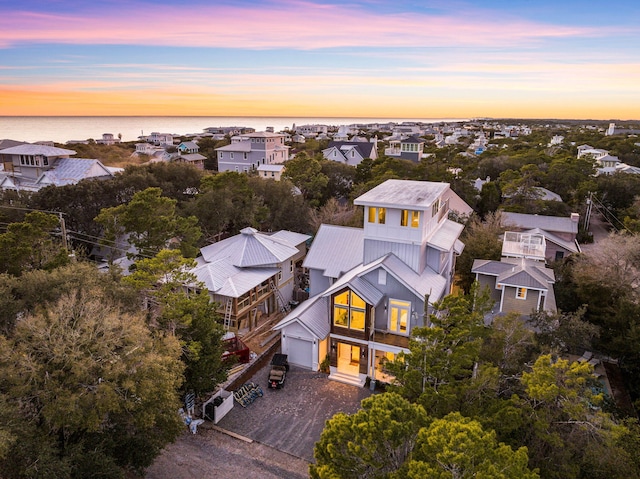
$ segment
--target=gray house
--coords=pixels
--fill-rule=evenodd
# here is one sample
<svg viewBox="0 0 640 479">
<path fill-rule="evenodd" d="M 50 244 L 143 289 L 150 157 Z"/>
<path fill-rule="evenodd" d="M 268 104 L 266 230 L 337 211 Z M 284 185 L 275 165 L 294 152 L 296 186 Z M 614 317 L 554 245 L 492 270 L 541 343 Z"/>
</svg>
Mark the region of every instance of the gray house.
<svg viewBox="0 0 640 479">
<path fill-rule="evenodd" d="M 86 178 L 108 178 L 113 176 L 114 171 L 104 166 L 98 159 L 78 159 L 69 157 L 77 153 L 73 150 L 64 149 L 51 146 L 35 144 L 22 144 L 0 150 L 0 162 L 3 166 L 3 171 L 0 172 L 0 189 L 10 190 L 36 191 L 48 185 L 61 186 L 77 183 Z"/>
<path fill-rule="evenodd" d="M 493 312 L 498 313 L 516 312 L 523 316 L 529 315 L 534 311 L 543 311 L 556 312 L 556 304 L 553 286 L 555 282 L 554 270 L 545 266 L 546 239 L 544 234 L 533 232 L 506 232 L 503 239 L 502 256 L 501 261 L 478 259 L 474 260 L 472 270 L 481 288 L 488 287 L 496 306 Z"/>
<path fill-rule="evenodd" d="M 335 161 L 353 166 L 357 166 L 363 159 L 368 158 L 375 160 L 378 158 L 377 149 L 377 139 L 372 142 L 357 142 L 353 141 L 349 142 L 339 141 L 330 142 L 328 148 L 322 150 L 323 158 L 330 160 Z"/>
<path fill-rule="evenodd" d="M 389 140 L 389 147 L 384 151 L 387 156 L 405 159 L 418 163 L 422 158 L 424 147 L 424 140 L 423 140 L 416 136 L 412 136 L 404 139 Z"/>
<path fill-rule="evenodd" d="M 501 212 L 501 224 L 511 231 L 542 235 L 545 239 L 545 246 L 544 257 L 547 262 L 557 261 L 571 254 L 577 253 L 581 251 L 577 238 L 579 223 L 579 213 L 573 213 L 568 217 L 562 217 L 516 213 L 506 212 Z"/>
<path fill-rule="evenodd" d="M 235 136 L 231 140 L 231 144 L 216 149 L 218 162 L 218 171 L 223 172 L 227 171 L 246 172 L 256 168 L 260 165 L 269 164 L 281 164 L 288 160 L 288 155 L 289 147 L 285 145 L 285 135 L 268 132 L 256 132 Z"/>
<path fill-rule="evenodd" d="M 388 380 L 383 368 L 385 361 L 394 359 L 400 352 L 407 351 L 412 328 L 428 324 L 428 306 L 451 292 L 456 257 L 464 247 L 458 239 L 464 225 L 449 220 L 448 216 L 454 204 L 459 215 L 470 214 L 471 208 L 450 189 L 449 183 L 389 180 L 354 200 L 366 210 L 363 229 L 322 225 L 303 264 L 309 270 L 310 292 L 312 296 L 289 314 L 273 329 L 281 331 L 283 353 L 288 354 L 291 363 L 315 370 L 327 356 L 330 363 L 330 378 L 363 387 L 367 377 L 382 381 Z"/>
</svg>

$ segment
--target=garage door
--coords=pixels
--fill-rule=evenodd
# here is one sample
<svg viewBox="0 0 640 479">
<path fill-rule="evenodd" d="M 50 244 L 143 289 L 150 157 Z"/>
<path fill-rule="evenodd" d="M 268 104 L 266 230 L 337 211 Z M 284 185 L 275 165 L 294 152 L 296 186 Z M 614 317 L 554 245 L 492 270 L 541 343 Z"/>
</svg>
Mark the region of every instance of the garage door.
<svg viewBox="0 0 640 479">
<path fill-rule="evenodd" d="M 313 350 L 311 341 L 289 337 L 287 338 L 288 352 L 288 363 L 310 369 L 312 368 L 312 354 Z"/>
</svg>

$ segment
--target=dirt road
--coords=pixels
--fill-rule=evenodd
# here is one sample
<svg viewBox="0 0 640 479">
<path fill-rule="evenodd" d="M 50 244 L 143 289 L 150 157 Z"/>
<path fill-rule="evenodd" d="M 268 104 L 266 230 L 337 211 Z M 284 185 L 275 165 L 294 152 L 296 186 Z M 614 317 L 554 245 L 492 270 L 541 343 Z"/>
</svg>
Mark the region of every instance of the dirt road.
<svg viewBox="0 0 640 479">
<path fill-rule="evenodd" d="M 199 427 L 196 436 L 186 432 L 173 444 L 168 446 L 147 471 L 144 479 L 207 479 L 212 478 L 227 479 L 240 479 L 246 477 L 266 479 L 299 479 L 308 478 L 308 462 L 257 442 L 246 442 L 217 431 L 207 422 Z"/>
</svg>

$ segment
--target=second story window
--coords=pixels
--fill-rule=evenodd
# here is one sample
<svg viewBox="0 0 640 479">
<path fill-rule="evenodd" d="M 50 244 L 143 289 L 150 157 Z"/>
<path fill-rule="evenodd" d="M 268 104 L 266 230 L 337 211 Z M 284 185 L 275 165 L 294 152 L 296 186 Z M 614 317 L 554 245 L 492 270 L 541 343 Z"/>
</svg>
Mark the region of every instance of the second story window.
<svg viewBox="0 0 640 479">
<path fill-rule="evenodd" d="M 386 214 L 386 208 L 368 207 L 368 223 L 374 223 L 385 224 Z"/>
<path fill-rule="evenodd" d="M 439 199 L 435 201 L 432 206 L 432 217 L 436 216 L 440 208 L 440 201 Z"/>
<path fill-rule="evenodd" d="M 365 327 L 365 319 L 366 305 L 365 301 L 352 291 L 348 290 L 334 296 L 333 319 L 333 325 L 355 330 L 364 331 Z"/>
<path fill-rule="evenodd" d="M 407 335 L 409 331 L 409 318 L 411 306 L 411 302 L 391 299 L 389 302 L 389 331 L 399 334 Z"/>
<path fill-rule="evenodd" d="M 419 225 L 420 213 L 419 211 L 411 210 L 401 210 L 401 226 L 410 226 L 413 228 L 418 228 Z"/>
</svg>

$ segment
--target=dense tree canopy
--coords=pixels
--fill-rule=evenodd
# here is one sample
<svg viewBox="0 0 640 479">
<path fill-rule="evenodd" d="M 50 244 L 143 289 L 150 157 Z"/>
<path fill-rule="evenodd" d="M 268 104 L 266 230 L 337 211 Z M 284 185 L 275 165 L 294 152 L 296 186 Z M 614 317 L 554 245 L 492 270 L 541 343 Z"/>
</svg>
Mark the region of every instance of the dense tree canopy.
<svg viewBox="0 0 640 479">
<path fill-rule="evenodd" d="M 12 409 L 12 417 L 0 431 L 0 441 L 6 453 L 0 460 L 3 477 L 64 477 L 74 478 L 93 477 L 96 470 L 105 477 L 122 477 L 124 470 L 140 471 L 148 466 L 164 445 L 175 438 L 182 426 L 176 411 L 179 405 L 178 390 L 182 381 L 182 366 L 179 360 L 180 346 L 174 338 L 152 335 L 140 314 L 125 313 L 103 288 L 71 288 L 51 303 L 40 302 L 39 307 L 24 316 L 9 336 L 0 336 L 0 415 L 4 404 Z"/>
</svg>

